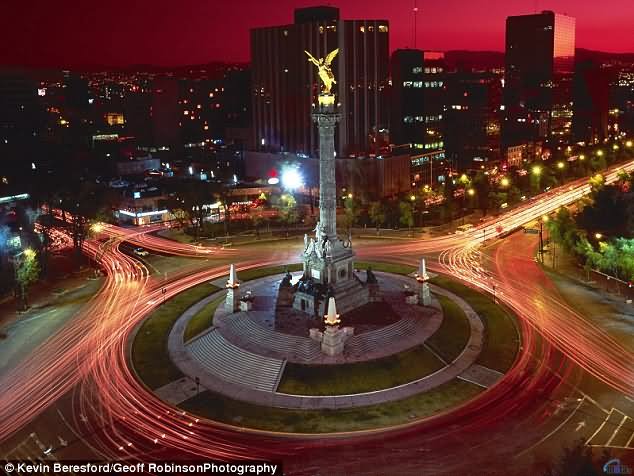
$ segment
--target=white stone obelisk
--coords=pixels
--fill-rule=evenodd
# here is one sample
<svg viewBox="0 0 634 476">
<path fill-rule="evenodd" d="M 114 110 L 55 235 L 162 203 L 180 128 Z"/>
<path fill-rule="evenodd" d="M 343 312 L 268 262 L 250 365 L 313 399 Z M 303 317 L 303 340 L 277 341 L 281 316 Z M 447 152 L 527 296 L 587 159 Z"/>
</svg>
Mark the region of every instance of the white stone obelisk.
<svg viewBox="0 0 634 476">
<path fill-rule="evenodd" d="M 419 289 L 419 304 L 426 306 L 431 306 L 431 298 L 429 286 L 427 282 L 429 277 L 426 271 L 426 263 L 423 257 L 420 262 L 419 269 L 417 274 L 417 278 Z"/>
<path fill-rule="evenodd" d="M 227 292 L 225 303 L 225 310 L 231 313 L 237 312 L 240 307 L 240 294 L 239 289 L 240 283 L 237 277 L 237 274 L 233 263 L 230 266 L 229 278 L 226 284 Z"/>
<path fill-rule="evenodd" d="M 351 327 L 339 328 L 340 321 L 339 316 L 337 313 L 335 299 L 334 297 L 330 297 L 328 304 L 328 311 L 325 317 L 325 321 L 326 327 L 321 337 L 321 347 L 322 353 L 331 356 L 339 355 L 343 353 L 345 340 L 352 335 L 354 330 Z"/>
</svg>

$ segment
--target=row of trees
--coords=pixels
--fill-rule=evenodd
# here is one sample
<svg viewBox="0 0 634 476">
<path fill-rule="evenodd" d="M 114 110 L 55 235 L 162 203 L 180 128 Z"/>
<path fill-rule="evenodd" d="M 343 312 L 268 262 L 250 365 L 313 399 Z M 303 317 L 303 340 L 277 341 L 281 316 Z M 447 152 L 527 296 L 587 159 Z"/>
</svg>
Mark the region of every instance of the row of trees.
<svg viewBox="0 0 634 476">
<path fill-rule="evenodd" d="M 626 281 L 634 280 L 634 192 L 631 191 L 632 179 L 630 175 L 622 173 L 616 185 L 604 186 L 597 176 L 593 181 L 593 191 L 587 200 L 581 203 L 578 211 L 574 216 L 567 208 L 561 208 L 553 219 L 546 223 L 551 241 L 576 258 L 587 270 L 596 269 Z"/>
</svg>

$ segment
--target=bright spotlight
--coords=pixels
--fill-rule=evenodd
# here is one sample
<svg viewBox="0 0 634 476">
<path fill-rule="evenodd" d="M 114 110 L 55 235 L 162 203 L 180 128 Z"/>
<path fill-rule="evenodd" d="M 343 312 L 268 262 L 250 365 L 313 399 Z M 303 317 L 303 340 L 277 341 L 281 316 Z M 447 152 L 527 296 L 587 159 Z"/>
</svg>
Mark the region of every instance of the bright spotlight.
<svg viewBox="0 0 634 476">
<path fill-rule="evenodd" d="M 295 190 L 303 186 L 303 179 L 301 175 L 297 169 L 293 168 L 288 168 L 283 171 L 281 177 L 281 182 L 283 187 L 289 190 Z"/>
</svg>

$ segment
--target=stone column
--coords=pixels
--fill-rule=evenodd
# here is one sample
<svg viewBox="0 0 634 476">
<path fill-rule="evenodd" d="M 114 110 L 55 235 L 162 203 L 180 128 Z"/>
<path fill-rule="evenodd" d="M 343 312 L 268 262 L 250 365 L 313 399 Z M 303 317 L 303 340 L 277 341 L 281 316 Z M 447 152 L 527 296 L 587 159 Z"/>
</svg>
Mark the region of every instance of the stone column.
<svg viewBox="0 0 634 476">
<path fill-rule="evenodd" d="M 320 195 L 320 224 L 324 233 L 332 243 L 336 243 L 336 198 L 337 194 L 336 183 L 335 149 L 334 142 L 335 128 L 341 117 L 341 115 L 335 112 L 335 108 L 334 104 L 322 104 L 322 96 L 320 96 L 320 101 L 312 115 L 313 121 L 317 123 L 319 133 Z"/>
</svg>

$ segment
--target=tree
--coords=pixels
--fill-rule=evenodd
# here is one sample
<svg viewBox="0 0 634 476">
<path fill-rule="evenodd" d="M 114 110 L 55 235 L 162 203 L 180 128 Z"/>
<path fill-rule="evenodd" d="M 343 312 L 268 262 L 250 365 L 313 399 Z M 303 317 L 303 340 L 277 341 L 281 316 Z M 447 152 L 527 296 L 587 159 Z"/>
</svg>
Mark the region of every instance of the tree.
<svg viewBox="0 0 634 476">
<path fill-rule="evenodd" d="M 564 448 L 563 453 L 556 465 L 543 473 L 543 476 L 601 476 L 603 473 L 596 469 L 595 461 L 593 456 L 592 449 L 584 444 L 583 441 L 579 441 L 569 448 Z M 610 459 L 608 451 L 604 451 L 599 461 L 605 462 Z"/>
<path fill-rule="evenodd" d="M 401 201 L 399 204 L 399 222 L 403 225 L 407 226 L 411 235 L 411 230 L 414 224 L 413 208 L 411 204 L 407 202 Z"/>
<path fill-rule="evenodd" d="M 182 222 L 188 222 L 194 231 L 196 240 L 200 239 L 200 233 L 203 227 L 204 221 L 211 213 L 211 204 L 214 200 L 214 187 L 208 182 L 194 179 L 180 181 L 175 184 L 172 195 L 168 201 L 167 206 L 171 213 Z"/>
<path fill-rule="evenodd" d="M 296 202 L 295 198 L 289 194 L 283 194 L 280 198 L 278 209 L 279 217 L 284 226 L 286 237 L 288 237 L 289 233 L 288 234 L 290 225 L 297 223 L 298 218 L 299 216 L 297 211 Z"/>
<path fill-rule="evenodd" d="M 358 199 L 352 197 L 348 197 L 344 200 L 345 220 L 346 229 L 350 230 L 357 221 L 360 213 L 360 204 Z"/>
<path fill-rule="evenodd" d="M 38 280 L 40 273 L 40 269 L 36 254 L 32 249 L 27 249 L 18 255 L 16 265 L 16 283 L 18 287 L 20 296 L 21 308 L 26 310 L 27 304 L 27 293 L 29 286 Z"/>
<path fill-rule="evenodd" d="M 370 202 L 368 213 L 369 217 L 371 221 L 376 227 L 377 236 L 378 236 L 380 227 L 386 220 L 386 212 L 385 207 L 383 203 L 378 201 Z"/>
<path fill-rule="evenodd" d="M 488 176 L 482 172 L 478 172 L 473 180 L 473 185 L 476 191 L 477 198 L 478 202 L 478 206 L 482 212 L 483 217 L 486 214 L 490 206 L 490 193 L 491 189 Z"/>
</svg>

